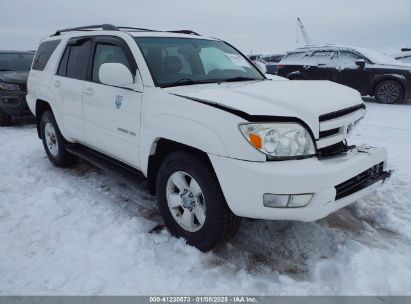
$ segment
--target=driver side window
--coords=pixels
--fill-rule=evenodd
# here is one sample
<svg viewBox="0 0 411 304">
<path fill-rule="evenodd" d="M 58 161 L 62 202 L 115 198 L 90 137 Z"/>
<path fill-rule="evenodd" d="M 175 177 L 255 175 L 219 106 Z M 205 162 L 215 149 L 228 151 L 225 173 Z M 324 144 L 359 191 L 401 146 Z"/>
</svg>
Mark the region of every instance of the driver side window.
<svg viewBox="0 0 411 304">
<path fill-rule="evenodd" d="M 99 70 L 102 64 L 107 63 L 120 63 L 124 65 L 132 72 L 126 55 L 121 47 L 116 45 L 106 44 L 97 44 L 96 47 L 94 58 L 92 76 L 92 81 L 97 83 L 101 83 L 99 77 Z"/>
<path fill-rule="evenodd" d="M 344 50 L 339 52 L 338 60 L 340 65 L 343 66 L 356 67 L 355 61 L 359 59 L 363 59 L 361 56 L 353 52 Z"/>
</svg>

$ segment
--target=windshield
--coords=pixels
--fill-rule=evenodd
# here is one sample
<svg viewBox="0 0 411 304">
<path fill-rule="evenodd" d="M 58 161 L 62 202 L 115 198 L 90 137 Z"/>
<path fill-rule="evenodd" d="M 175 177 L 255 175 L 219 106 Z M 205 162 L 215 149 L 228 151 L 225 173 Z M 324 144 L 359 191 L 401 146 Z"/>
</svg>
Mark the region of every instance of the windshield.
<svg viewBox="0 0 411 304">
<path fill-rule="evenodd" d="M 150 37 L 136 37 L 135 39 L 142 52 L 154 80 L 158 86 L 163 87 L 204 83 L 231 81 L 262 80 L 265 79 L 258 70 L 252 65 L 248 61 L 243 55 L 222 41 L 182 38 Z"/>
<path fill-rule="evenodd" d="M 0 53 L 0 72 L 9 71 L 28 71 L 30 70 L 34 54 L 30 53 Z"/>
</svg>

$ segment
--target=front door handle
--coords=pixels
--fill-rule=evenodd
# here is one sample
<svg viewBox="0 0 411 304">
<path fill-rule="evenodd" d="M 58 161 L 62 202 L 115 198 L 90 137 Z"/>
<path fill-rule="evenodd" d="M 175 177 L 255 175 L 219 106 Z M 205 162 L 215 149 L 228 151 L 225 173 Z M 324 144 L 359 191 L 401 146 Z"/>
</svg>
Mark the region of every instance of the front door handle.
<svg viewBox="0 0 411 304">
<path fill-rule="evenodd" d="M 54 87 L 59 88 L 61 87 L 61 82 L 58 80 L 57 79 L 54 83 Z"/>
<path fill-rule="evenodd" d="M 89 96 L 90 96 L 94 95 L 94 91 L 93 88 L 89 87 L 87 89 L 86 87 L 85 94 Z"/>
</svg>

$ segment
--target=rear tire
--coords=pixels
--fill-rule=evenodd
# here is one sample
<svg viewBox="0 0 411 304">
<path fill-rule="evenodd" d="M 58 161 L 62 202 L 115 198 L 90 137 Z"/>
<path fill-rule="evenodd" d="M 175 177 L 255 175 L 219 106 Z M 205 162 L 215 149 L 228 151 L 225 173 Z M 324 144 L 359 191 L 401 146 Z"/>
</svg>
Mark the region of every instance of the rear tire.
<svg viewBox="0 0 411 304">
<path fill-rule="evenodd" d="M 181 151 L 177 151 L 167 156 L 160 166 L 157 179 L 158 205 L 166 226 L 172 235 L 185 238 L 188 244 L 192 245 L 205 252 L 212 249 L 219 244 L 231 238 L 237 232 L 240 225 L 240 218 L 234 215 L 229 208 L 226 202 L 223 194 L 216 177 L 211 168 L 197 157 L 190 153 Z"/>
<path fill-rule="evenodd" d="M 49 111 L 47 111 L 42 114 L 40 125 L 41 135 L 44 148 L 49 159 L 55 166 L 60 167 L 68 167 L 72 165 L 77 161 L 77 157 L 70 153 L 65 148 L 67 144 L 59 129 L 53 114 Z"/>
<path fill-rule="evenodd" d="M 404 90 L 401 85 L 401 84 L 396 81 L 392 80 L 385 80 L 387 81 L 383 81 L 376 86 L 374 94 L 377 101 L 381 103 L 390 104 L 397 103 L 401 101 L 404 95 Z"/>
<path fill-rule="evenodd" d="M 0 107 L 0 126 L 2 127 L 9 126 L 11 122 L 11 116 L 9 115 Z"/>
</svg>

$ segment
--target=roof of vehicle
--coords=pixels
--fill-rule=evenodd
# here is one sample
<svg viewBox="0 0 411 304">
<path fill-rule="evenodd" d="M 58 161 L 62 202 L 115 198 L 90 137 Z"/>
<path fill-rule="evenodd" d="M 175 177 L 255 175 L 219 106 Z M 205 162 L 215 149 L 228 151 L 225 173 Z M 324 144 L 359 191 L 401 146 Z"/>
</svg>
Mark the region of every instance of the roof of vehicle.
<svg viewBox="0 0 411 304">
<path fill-rule="evenodd" d="M 287 52 L 287 54 L 291 53 L 306 52 L 308 51 L 336 49 L 340 50 L 342 49 L 355 51 L 361 54 L 365 57 L 369 59 L 371 62 L 381 64 L 392 64 L 396 65 L 400 63 L 394 58 L 383 53 L 370 49 L 362 47 L 356 47 L 343 45 L 331 44 L 326 44 L 322 45 L 310 45 L 292 50 L 292 51 Z"/>
<path fill-rule="evenodd" d="M 206 37 L 202 36 L 195 32 L 190 30 L 157 30 L 142 28 L 127 27 L 121 26 L 117 26 L 109 24 L 102 24 L 100 25 L 94 25 L 71 28 L 58 30 L 52 35 L 49 37 L 57 37 L 62 35 L 77 36 L 80 34 L 84 35 L 88 33 L 94 35 L 101 33 L 106 33 L 104 34 L 119 32 L 127 33 L 134 37 L 163 37 L 186 38 L 217 40 L 214 38 Z"/>
</svg>

